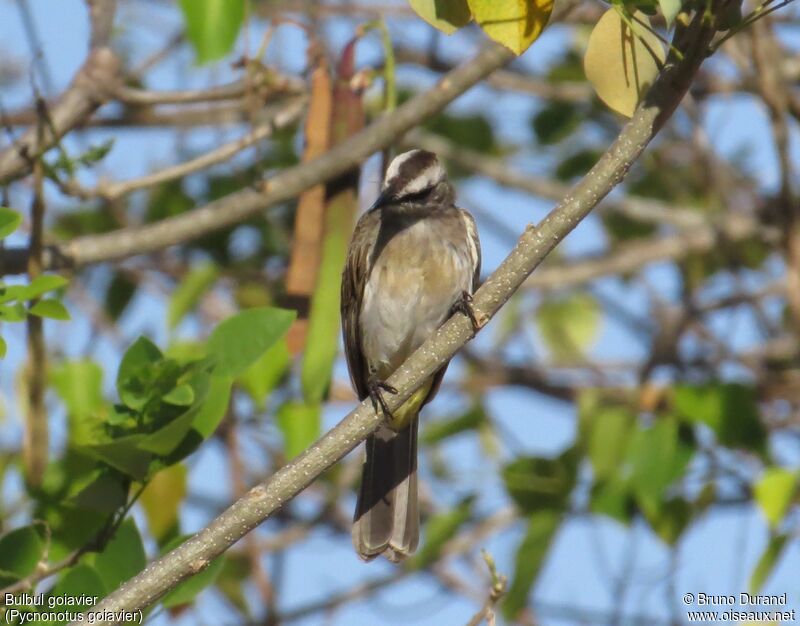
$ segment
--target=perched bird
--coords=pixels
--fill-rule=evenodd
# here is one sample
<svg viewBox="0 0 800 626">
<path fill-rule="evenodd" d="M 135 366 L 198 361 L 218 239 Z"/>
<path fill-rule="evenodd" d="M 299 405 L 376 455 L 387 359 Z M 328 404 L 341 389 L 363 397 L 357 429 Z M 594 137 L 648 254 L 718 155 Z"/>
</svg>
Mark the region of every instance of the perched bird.
<svg viewBox="0 0 800 626">
<path fill-rule="evenodd" d="M 436 395 L 446 368 L 446 364 L 397 409 L 389 413 L 381 392 L 398 393 L 384 381 L 456 310 L 468 315 L 475 330 L 479 329 L 470 303 L 479 277 L 481 257 L 479 240 L 473 216 L 455 205 L 455 192 L 435 154 L 422 150 L 412 150 L 396 157 L 389 165 L 378 198 L 357 223 L 351 241 L 342 280 L 341 307 L 345 350 L 352 383 L 360 399 L 371 398 L 376 411 L 383 410 L 386 420 L 366 441 L 366 457 L 351 536 L 356 552 L 366 561 L 382 554 L 396 563 L 415 551 L 419 537 L 419 516 L 417 504 L 417 436 L 419 411 Z"/>
</svg>

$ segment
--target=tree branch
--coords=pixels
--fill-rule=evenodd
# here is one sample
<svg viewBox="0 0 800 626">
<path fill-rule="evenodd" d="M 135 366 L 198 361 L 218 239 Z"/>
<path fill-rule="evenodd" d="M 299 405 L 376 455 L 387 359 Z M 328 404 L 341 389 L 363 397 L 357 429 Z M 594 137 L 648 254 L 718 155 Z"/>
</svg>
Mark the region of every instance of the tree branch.
<svg viewBox="0 0 800 626">
<path fill-rule="evenodd" d="M 291 100 L 277 111 L 269 121 L 254 128 L 238 139 L 220 146 L 199 156 L 138 178 L 99 184 L 95 194 L 111 201 L 138 190 L 154 186 L 174 179 L 183 177 L 230 159 L 240 152 L 273 135 L 275 131 L 293 125 L 301 116 L 306 106 L 306 98 L 301 96 Z"/>
<path fill-rule="evenodd" d="M 495 314 L 543 260 L 622 178 L 677 106 L 706 55 L 707 47 L 715 31 L 700 13 L 676 35 L 676 45 L 683 50 L 684 58 L 678 63 L 672 55 L 643 102 L 601 159 L 537 227 L 529 225 L 510 254 L 475 294 L 474 305 L 479 320 L 484 323 Z M 205 528 L 174 550 L 150 564 L 146 569 L 92 608 L 92 612 L 137 610 L 148 606 L 183 580 L 205 568 L 211 561 L 306 488 L 323 472 L 352 450 L 382 422 L 382 416 L 375 413 L 369 401 L 365 401 L 307 450 L 238 500 Z M 399 390 L 387 398 L 389 409 L 394 410 L 464 345 L 473 335 L 471 323 L 463 316 L 453 316 L 386 381 Z M 364 154 L 382 148 L 384 136 L 397 134 L 406 130 L 416 117 L 417 99 L 367 131 L 376 134 L 375 126 L 381 127 L 382 134 L 371 139 L 361 134 L 311 163 L 302 177 L 296 167 L 282 176 L 282 190 L 269 192 L 266 197 L 279 197 L 300 186 L 305 187 L 326 175 L 319 168 L 334 166 L 337 173 L 357 163 Z M 492 45 L 479 55 L 475 63 L 458 69 L 431 93 L 430 110 L 437 110 L 456 92 L 508 59 L 509 54 Z M 263 198 L 251 198 L 250 202 L 262 206 Z M 110 626 L 112 619 L 95 622 Z"/>
<path fill-rule="evenodd" d="M 120 62 L 117 56 L 108 46 L 117 0 L 88 0 L 91 25 L 91 42 L 88 57 L 56 104 L 49 110 L 52 126 L 48 124 L 43 133 L 42 141 L 38 139 L 35 125 L 11 145 L 0 153 L 0 184 L 5 184 L 28 173 L 37 157 L 51 147 L 70 130 L 84 122 L 94 111 L 111 98 L 119 73 Z"/>
<path fill-rule="evenodd" d="M 398 137 L 441 109 L 494 70 L 511 60 L 514 54 L 498 44 L 489 43 L 475 57 L 443 77 L 433 89 L 419 95 L 320 157 L 288 169 L 264 182 L 260 190 L 246 189 L 230 194 L 207 205 L 157 223 L 115 231 L 107 234 L 79 237 L 61 246 L 51 246 L 45 253 L 45 263 L 47 268 L 75 267 L 147 253 L 197 238 L 212 232 L 241 222 L 269 207 L 292 198 L 311 186 L 326 182 L 359 165 L 370 155 L 388 146 Z M 11 249 L 0 252 L 0 274 L 20 273 L 25 268 L 17 263 L 27 255 L 25 251 Z"/>
<path fill-rule="evenodd" d="M 760 236 L 771 241 L 777 238 L 776 230 L 767 228 L 751 217 L 733 214 L 724 216 L 722 220 L 712 222 L 696 228 L 671 235 L 626 243 L 608 254 L 587 256 L 568 261 L 546 266 L 528 280 L 526 287 L 540 289 L 560 289 L 577 286 L 607 275 L 634 272 L 648 264 L 669 260 L 680 260 L 693 253 L 704 253 L 720 245 L 738 243 L 754 236 Z"/>
<path fill-rule="evenodd" d="M 570 186 L 553 178 L 540 177 L 525 171 L 514 170 L 504 159 L 484 154 L 458 145 L 441 136 L 417 129 L 402 142 L 406 148 L 421 147 L 436 153 L 437 155 L 479 175 L 489 178 L 506 187 L 514 188 L 540 197 L 556 200 L 569 193 Z M 669 224 L 679 228 L 694 229 L 707 224 L 707 220 L 696 211 L 646 197 L 625 195 L 606 207 L 631 218 L 647 222 Z"/>
</svg>

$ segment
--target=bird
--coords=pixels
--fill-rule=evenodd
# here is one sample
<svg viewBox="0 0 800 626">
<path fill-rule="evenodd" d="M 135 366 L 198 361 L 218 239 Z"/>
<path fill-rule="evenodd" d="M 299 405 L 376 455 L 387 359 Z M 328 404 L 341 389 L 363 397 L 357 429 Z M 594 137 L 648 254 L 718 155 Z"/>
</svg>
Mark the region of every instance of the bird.
<svg viewBox="0 0 800 626">
<path fill-rule="evenodd" d="M 419 515 L 417 499 L 417 439 L 419 410 L 436 395 L 447 367 L 447 362 L 397 409 L 389 411 L 382 392 L 397 393 L 385 380 L 453 314 L 462 313 L 470 319 L 475 333 L 480 329 L 472 305 L 472 295 L 477 288 L 481 263 L 481 248 L 475 221 L 469 212 L 456 206 L 455 191 L 435 153 L 416 148 L 396 156 L 388 166 L 376 202 L 358 219 L 349 245 L 341 284 L 341 317 L 345 351 L 351 382 L 360 400 L 371 399 L 375 411 L 382 410 L 385 419 L 366 440 L 366 453 L 351 534 L 356 553 L 367 562 L 381 555 L 393 562 L 400 562 L 415 551 L 419 541 Z"/>
</svg>

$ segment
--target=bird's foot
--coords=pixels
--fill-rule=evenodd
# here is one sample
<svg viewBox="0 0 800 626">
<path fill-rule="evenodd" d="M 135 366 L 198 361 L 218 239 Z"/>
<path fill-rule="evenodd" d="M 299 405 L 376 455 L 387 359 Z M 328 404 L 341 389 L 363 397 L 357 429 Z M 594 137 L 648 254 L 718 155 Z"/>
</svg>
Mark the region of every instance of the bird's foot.
<svg viewBox="0 0 800 626">
<path fill-rule="evenodd" d="M 386 391 L 392 394 L 397 394 L 398 390 L 384 381 L 373 378 L 368 381 L 368 392 L 375 412 L 378 413 L 380 408 L 386 419 L 392 420 L 393 416 L 384 399 L 381 390 Z"/>
<path fill-rule="evenodd" d="M 460 297 L 451 307 L 451 315 L 458 313 L 464 314 L 470 321 L 472 325 L 473 334 L 476 334 L 482 327 L 477 318 L 473 305 L 473 297 L 468 291 L 462 291 Z"/>
</svg>

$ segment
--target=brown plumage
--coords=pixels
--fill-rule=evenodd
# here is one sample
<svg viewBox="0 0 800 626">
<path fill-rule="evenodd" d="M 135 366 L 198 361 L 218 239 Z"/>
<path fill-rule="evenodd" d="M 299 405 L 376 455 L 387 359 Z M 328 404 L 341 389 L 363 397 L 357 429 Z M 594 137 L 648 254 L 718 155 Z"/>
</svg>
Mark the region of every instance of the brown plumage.
<svg viewBox="0 0 800 626">
<path fill-rule="evenodd" d="M 376 405 L 381 399 L 382 382 L 451 315 L 455 305 L 463 306 L 476 287 L 480 268 L 480 247 L 474 221 L 467 211 L 455 207 L 453 190 L 434 154 L 419 149 L 399 155 L 390 165 L 380 195 L 371 209 L 361 217 L 354 231 L 343 276 L 341 306 L 345 348 L 351 379 L 360 399 L 371 397 Z M 420 409 L 436 395 L 446 368 L 446 364 L 366 440 L 366 458 L 352 532 L 354 548 L 365 561 L 381 554 L 396 562 L 416 550 L 419 534 L 416 473 L 418 416 Z"/>
</svg>

